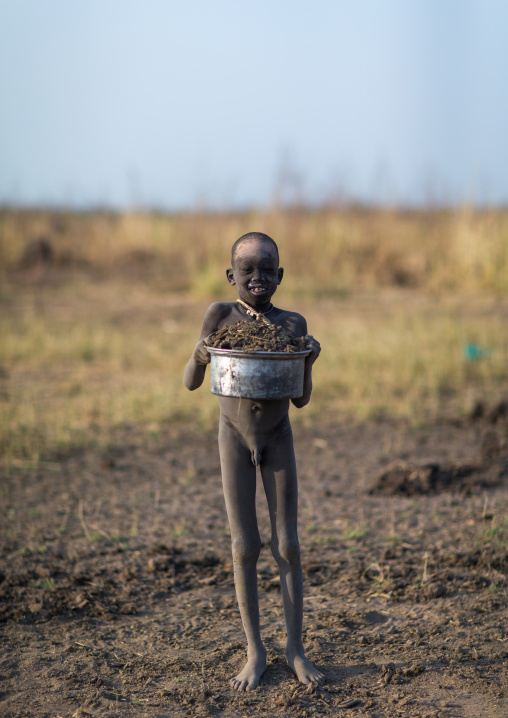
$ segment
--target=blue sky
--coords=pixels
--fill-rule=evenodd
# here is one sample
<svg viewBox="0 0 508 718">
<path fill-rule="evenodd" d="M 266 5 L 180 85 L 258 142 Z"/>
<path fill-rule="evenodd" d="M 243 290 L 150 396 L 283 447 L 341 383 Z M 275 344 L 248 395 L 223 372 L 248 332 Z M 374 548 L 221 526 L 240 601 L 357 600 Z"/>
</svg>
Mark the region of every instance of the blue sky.
<svg viewBox="0 0 508 718">
<path fill-rule="evenodd" d="M 259 0 L 252 2 L 225 0 L 0 0 L 0 203 L 166 208 L 265 206 L 278 197 L 288 201 L 300 197 L 316 202 L 337 198 L 396 204 L 440 202 L 508 203 L 507 129 L 508 125 L 508 4 L 502 0 Z"/>
</svg>

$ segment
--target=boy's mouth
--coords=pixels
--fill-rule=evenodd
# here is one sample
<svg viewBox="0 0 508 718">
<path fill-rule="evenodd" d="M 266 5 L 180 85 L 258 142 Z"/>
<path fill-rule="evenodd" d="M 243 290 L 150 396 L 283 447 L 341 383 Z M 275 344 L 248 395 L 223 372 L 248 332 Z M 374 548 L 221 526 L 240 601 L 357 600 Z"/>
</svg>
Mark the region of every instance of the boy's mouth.
<svg viewBox="0 0 508 718">
<path fill-rule="evenodd" d="M 249 284 L 248 287 L 249 291 L 250 291 L 255 294 L 260 294 L 266 291 L 266 287 L 262 285 L 255 285 Z"/>
</svg>

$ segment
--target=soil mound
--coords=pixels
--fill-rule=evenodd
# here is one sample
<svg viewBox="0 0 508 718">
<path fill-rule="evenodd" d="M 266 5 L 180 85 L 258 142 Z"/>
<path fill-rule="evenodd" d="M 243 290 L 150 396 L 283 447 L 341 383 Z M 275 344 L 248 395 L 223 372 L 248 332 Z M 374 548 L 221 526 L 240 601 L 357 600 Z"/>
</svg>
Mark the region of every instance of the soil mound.
<svg viewBox="0 0 508 718">
<path fill-rule="evenodd" d="M 378 476 L 369 492 L 371 494 L 403 495 L 410 496 L 436 493 L 444 491 L 457 491 L 463 494 L 472 494 L 479 490 L 500 486 L 508 480 L 508 434 L 501 429 L 490 427 L 481 436 L 477 459 L 468 463 L 458 461 L 445 463 L 429 462 L 417 464 L 399 460 L 388 465 Z"/>
<path fill-rule="evenodd" d="M 297 337 L 289 330 L 274 324 L 269 324 L 257 319 L 253 321 L 243 320 L 223 328 L 210 335 L 205 341 L 206 346 L 217 348 L 241 350 L 248 352 L 260 351 L 277 352 L 297 352 L 306 350 L 304 337 Z"/>
<path fill-rule="evenodd" d="M 493 406 L 490 407 L 480 400 L 476 402 L 470 414 L 470 418 L 473 420 L 485 419 L 492 424 L 502 423 L 503 422 L 508 423 L 508 399 L 503 398 Z"/>
<path fill-rule="evenodd" d="M 493 463 L 489 465 L 471 464 L 457 462 L 448 464 L 430 463 L 419 465 L 399 461 L 391 464 L 379 475 L 369 493 L 374 494 L 400 495 L 411 496 L 438 493 L 444 491 L 455 491 L 468 495 L 483 489 L 489 488 L 500 485 L 508 476 L 508 462 L 502 461 Z"/>
<path fill-rule="evenodd" d="M 464 465 L 458 464 L 445 466 L 437 463 L 430 463 L 419 466 L 401 461 L 389 465 L 378 477 L 375 484 L 370 493 L 382 493 L 390 495 L 404 495 L 409 496 L 432 493 L 452 488 L 464 488 L 469 485 L 474 474 L 478 472 L 478 467 L 473 465 Z"/>
</svg>

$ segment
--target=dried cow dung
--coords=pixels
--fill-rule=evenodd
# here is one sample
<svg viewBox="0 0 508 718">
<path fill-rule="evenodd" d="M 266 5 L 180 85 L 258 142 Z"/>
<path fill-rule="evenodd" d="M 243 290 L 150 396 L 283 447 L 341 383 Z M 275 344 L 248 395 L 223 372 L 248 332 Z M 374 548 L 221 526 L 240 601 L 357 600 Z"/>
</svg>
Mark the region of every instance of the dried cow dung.
<svg viewBox="0 0 508 718">
<path fill-rule="evenodd" d="M 480 465 L 457 462 L 448 464 L 428 463 L 421 465 L 417 465 L 402 461 L 396 461 L 388 466 L 378 477 L 374 485 L 370 490 L 370 494 L 404 495 L 409 496 L 436 493 L 449 490 L 456 490 L 467 494 L 481 487 L 485 488 L 496 483 L 499 479 L 494 476 L 490 478 L 482 475 Z"/>
<path fill-rule="evenodd" d="M 274 324 L 268 324 L 260 320 L 251 321 L 243 320 L 235 324 L 226 326 L 207 337 L 205 343 L 208 347 L 240 350 L 248 352 L 260 351 L 277 352 L 297 352 L 306 350 L 305 337 L 297 337 L 289 330 Z"/>
</svg>

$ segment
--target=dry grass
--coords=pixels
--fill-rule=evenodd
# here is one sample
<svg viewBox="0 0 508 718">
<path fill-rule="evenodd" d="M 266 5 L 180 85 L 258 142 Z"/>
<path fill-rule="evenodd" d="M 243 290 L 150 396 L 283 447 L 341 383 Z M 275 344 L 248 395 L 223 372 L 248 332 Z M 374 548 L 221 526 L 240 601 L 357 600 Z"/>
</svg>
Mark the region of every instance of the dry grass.
<svg viewBox="0 0 508 718">
<path fill-rule="evenodd" d="M 373 210 L 275 210 L 263 213 L 162 215 L 154 214 L 88 214 L 0 211 L 0 268 L 14 267 L 22 259 L 29 241 L 44 236 L 52 247 L 52 263 L 61 267 L 86 269 L 107 277 L 128 273 L 167 291 L 190 291 L 207 297 L 222 293 L 224 269 L 228 266 L 230 246 L 239 235 L 254 229 L 267 232 L 278 242 L 286 271 L 286 290 L 301 296 L 332 295 L 383 287 L 407 287 L 436 292 L 449 291 L 506 293 L 508 289 L 508 211 L 477 211 L 464 208 L 454 211 L 400 212 Z"/>
<path fill-rule="evenodd" d="M 323 343 L 323 352 L 317 367 L 313 403 L 318 411 L 322 407 L 327 416 L 339 418 L 345 416 L 358 420 L 386 417 L 403 418 L 415 423 L 430 422 L 439 417 L 463 417 L 472 410 L 478 400 L 493 404 L 508 391 L 508 337 L 504 329 L 508 318 L 508 302 L 492 299 L 446 297 L 434 298 L 411 292 L 385 292 L 376 295 L 358 296 L 341 302 L 323 301 L 313 310 L 309 304 L 307 314 L 313 330 Z M 473 361 L 465 355 L 465 347 L 471 342 L 486 354 Z"/>
<path fill-rule="evenodd" d="M 94 442 L 106 446 L 119 424 L 135 423 L 143 434 L 157 433 L 165 422 L 196 422 L 211 427 L 217 416 L 216 400 L 208 392 L 208 381 L 201 391 L 190 394 L 181 385 L 182 370 L 196 339 L 203 314 L 211 297 L 235 298 L 223 275 L 233 239 L 253 228 L 270 233 L 279 243 L 286 275 L 277 297 L 278 304 L 301 311 L 308 318 L 310 330 L 324 345 L 316 370 L 313 400 L 307 409 L 294 413 L 296 421 L 314 421 L 317 415 L 338 420 L 359 420 L 381 416 L 400 417 L 414 422 L 431 421 L 441 414 L 467 414 L 476 399 L 494 401 L 508 391 L 508 341 L 506 336 L 508 273 L 508 214 L 501 212 L 390 213 L 369 211 L 273 212 L 264 214 L 161 216 L 17 212 L 3 211 L 0 215 L 0 275 L 4 282 L 0 298 L 0 451 L 11 461 L 35 461 L 51 458 L 57 450 Z M 44 236 L 51 249 L 45 260 L 27 252 L 27 244 Z M 463 356 L 467 341 L 490 349 L 488 355 L 473 362 Z"/>
<path fill-rule="evenodd" d="M 181 375 L 193 345 L 194 337 L 186 334 L 184 322 L 170 318 L 179 313 L 180 297 L 173 298 L 174 304 L 159 294 L 154 295 L 147 291 L 133 291 L 127 284 L 114 282 L 105 284 L 75 285 L 64 290 L 47 287 L 33 294 L 31 289 L 10 298 L 11 312 L 1 320 L 1 330 L 5 340 L 2 345 L 0 362 L 3 370 L 0 422 L 2 429 L 2 450 L 7 455 L 37 460 L 54 450 L 92 442 L 107 445 L 112 429 L 122 423 L 142 424 L 142 431 L 159 432 L 159 422 L 167 420 L 209 421 L 212 411 L 206 412 L 206 403 L 196 408 L 186 405 Z"/>
</svg>

